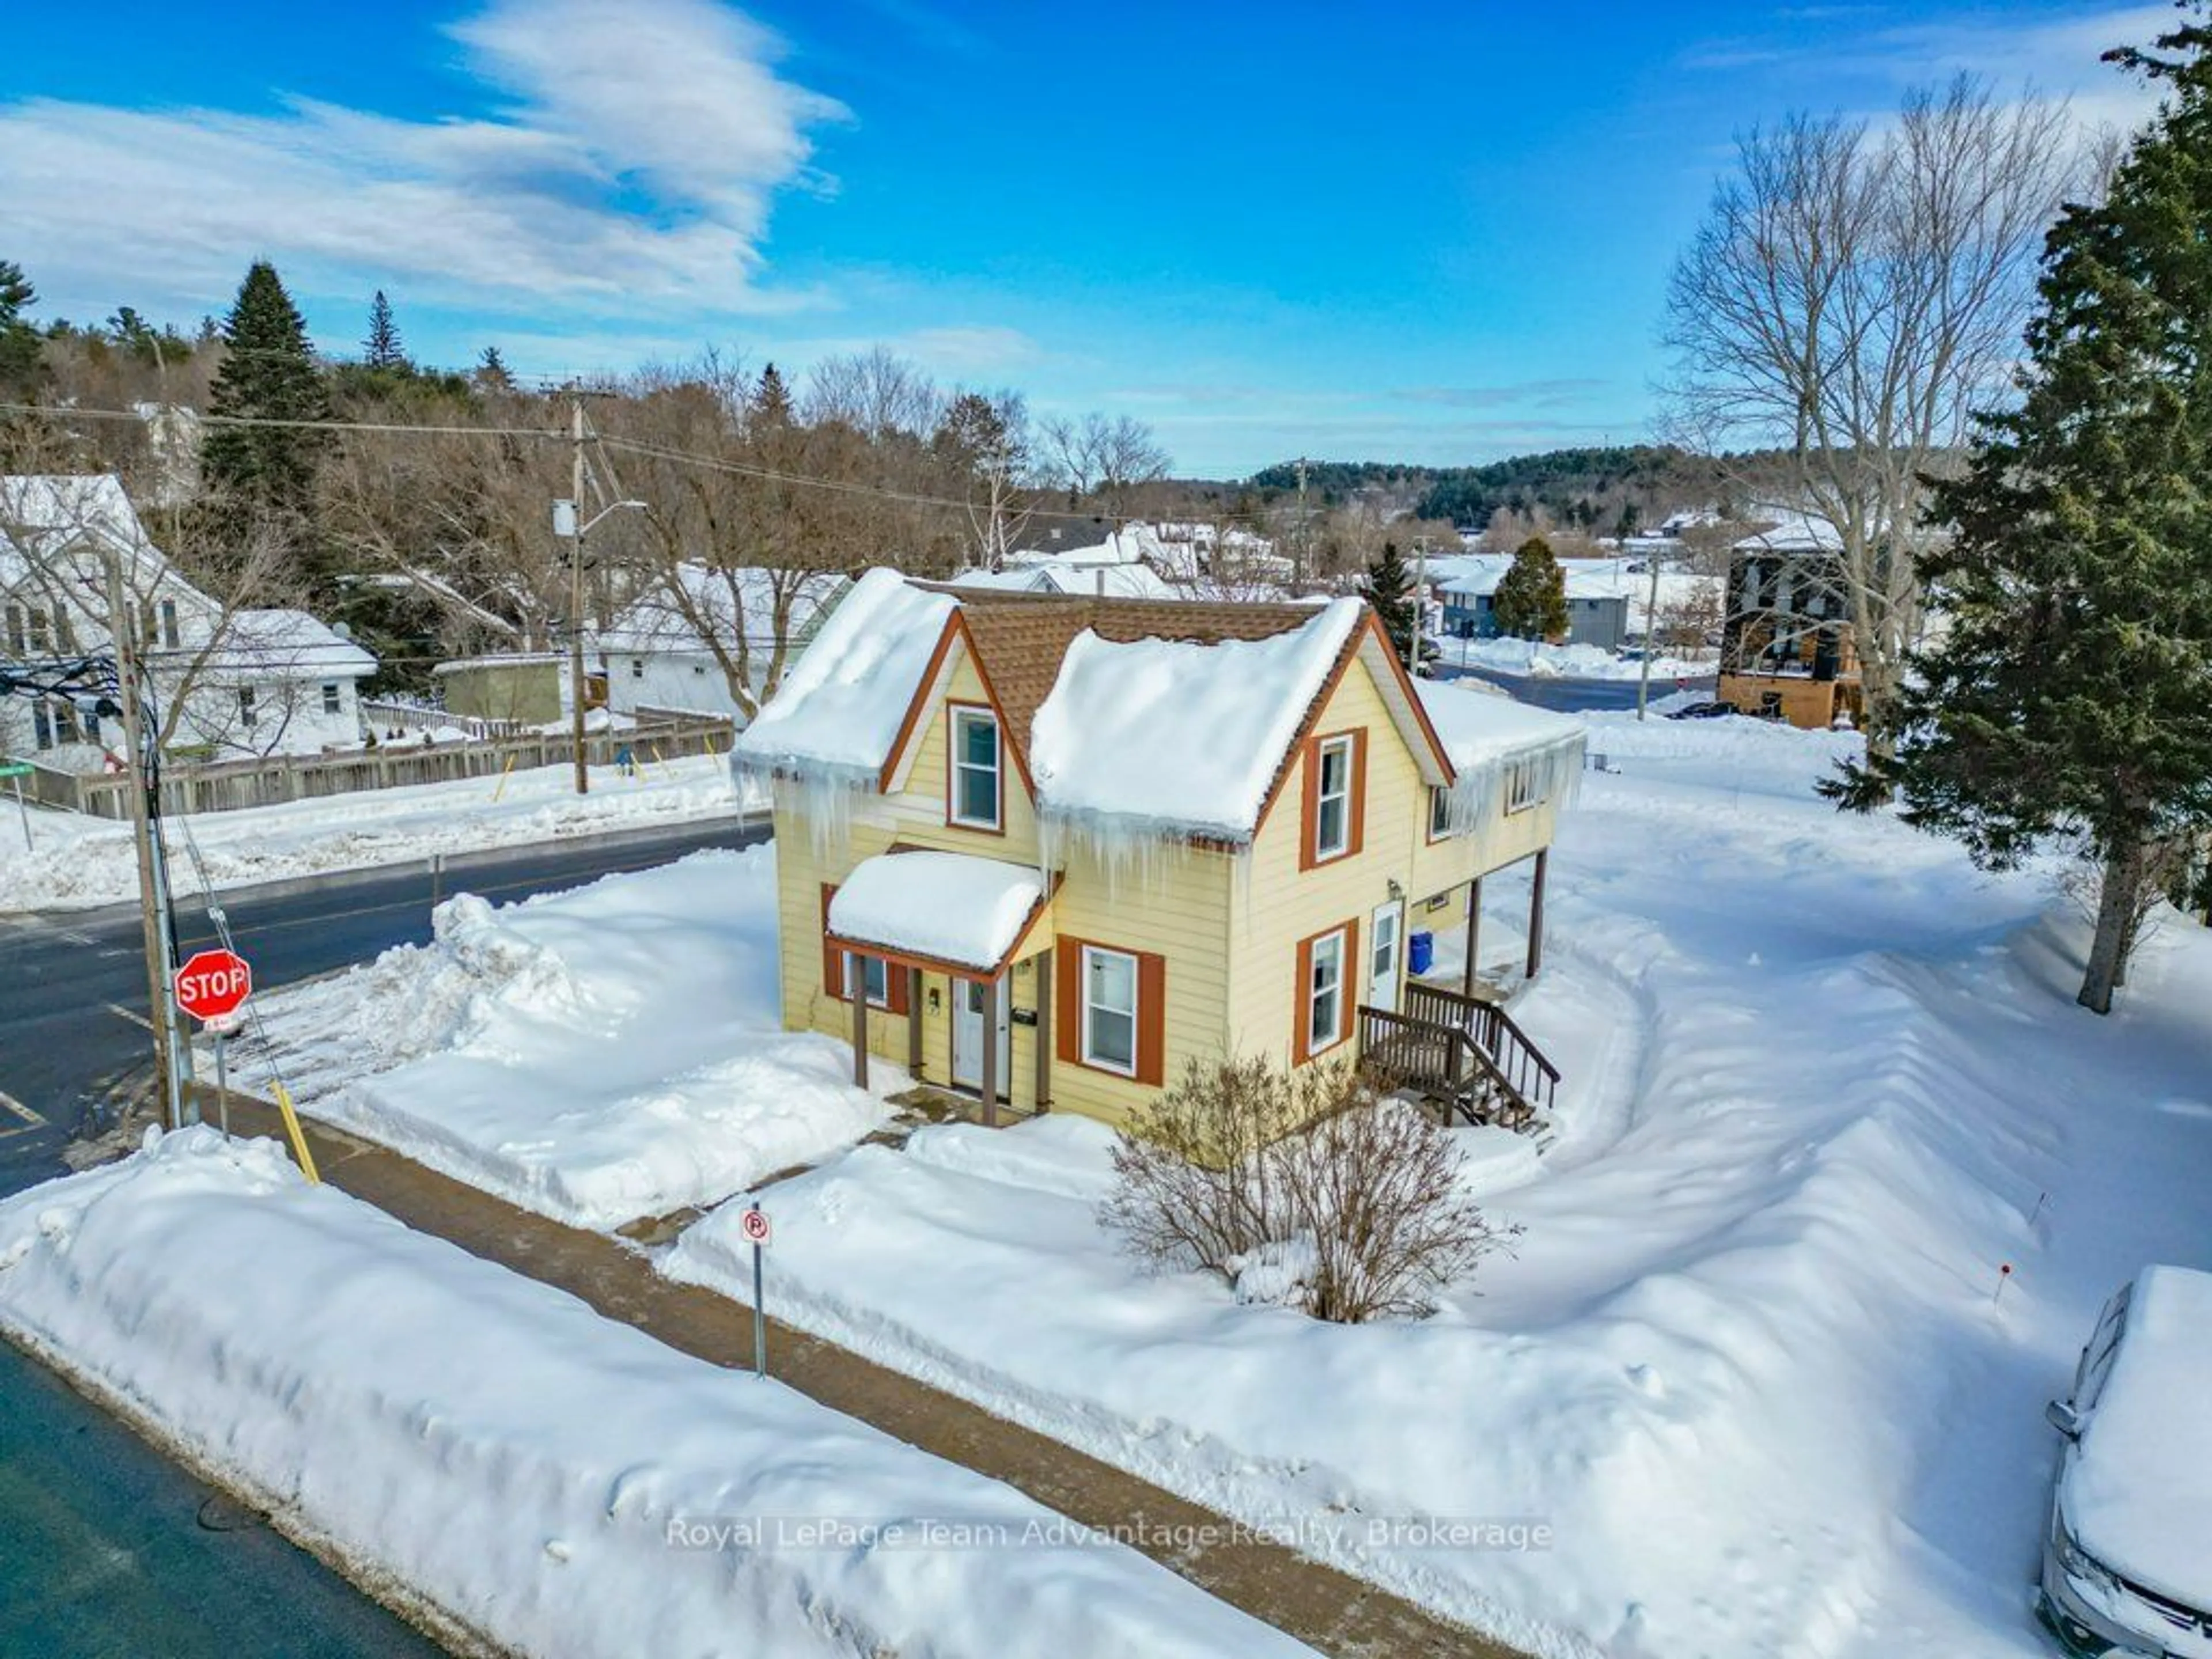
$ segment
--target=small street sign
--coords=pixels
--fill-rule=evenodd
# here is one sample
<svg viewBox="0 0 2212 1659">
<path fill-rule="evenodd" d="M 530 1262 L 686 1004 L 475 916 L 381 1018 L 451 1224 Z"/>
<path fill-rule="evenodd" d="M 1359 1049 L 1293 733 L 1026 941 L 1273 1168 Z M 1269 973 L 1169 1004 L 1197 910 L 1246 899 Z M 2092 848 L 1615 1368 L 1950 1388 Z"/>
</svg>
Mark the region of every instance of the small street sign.
<svg viewBox="0 0 2212 1659">
<path fill-rule="evenodd" d="M 240 957 L 228 949 L 198 951 L 177 969 L 173 988 L 177 1005 L 183 1012 L 205 1023 L 234 1014 L 251 994 L 252 977 L 249 964 Z"/>
<path fill-rule="evenodd" d="M 771 1242 L 772 1228 L 769 1218 L 765 1212 L 757 1208 L 750 1208 L 742 1212 L 741 1229 L 746 1241 L 757 1246 L 765 1246 Z"/>
<path fill-rule="evenodd" d="M 244 1028 L 246 1022 L 245 1010 L 241 1007 L 227 1013 L 205 1019 L 202 1023 L 202 1030 L 209 1035 L 222 1037 L 233 1036 Z"/>
<path fill-rule="evenodd" d="M 755 1374 L 757 1380 L 768 1376 L 764 1296 L 764 1254 L 772 1235 L 772 1225 L 767 1215 L 755 1201 L 740 1216 L 741 1234 L 752 1245 L 753 1269 L 753 1307 L 755 1344 Z"/>
<path fill-rule="evenodd" d="M 29 764 L 21 763 L 0 763 L 0 780 L 21 778 L 30 776 L 34 769 Z"/>
</svg>

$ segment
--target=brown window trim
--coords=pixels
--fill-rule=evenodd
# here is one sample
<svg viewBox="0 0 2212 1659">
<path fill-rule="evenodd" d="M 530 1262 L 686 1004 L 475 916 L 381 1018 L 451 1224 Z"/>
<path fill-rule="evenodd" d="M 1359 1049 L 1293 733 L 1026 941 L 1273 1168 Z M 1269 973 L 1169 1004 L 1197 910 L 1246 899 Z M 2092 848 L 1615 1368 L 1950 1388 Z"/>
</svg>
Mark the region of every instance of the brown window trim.
<svg viewBox="0 0 2212 1659">
<path fill-rule="evenodd" d="M 1312 736 L 1304 744 L 1302 813 L 1299 867 L 1302 872 L 1323 867 L 1358 855 L 1363 850 L 1367 759 L 1367 732 L 1357 726 Z M 1348 741 L 1351 757 L 1346 793 L 1346 842 L 1342 850 L 1324 855 L 1318 851 L 1319 815 L 1322 751 L 1325 747 Z"/>
<path fill-rule="evenodd" d="M 1294 1068 L 1334 1052 L 1355 1036 L 1358 1028 L 1354 969 L 1359 949 L 1359 927 L 1357 916 L 1329 926 L 1297 942 L 1293 995 L 1292 1063 Z M 1318 1049 L 1310 1046 L 1313 953 L 1317 944 L 1340 934 L 1344 937 L 1339 994 L 1340 1036 Z"/>
<path fill-rule="evenodd" d="M 1057 1062 L 1144 1088 L 1163 1086 L 1165 1070 L 1166 961 L 1164 956 L 1106 940 L 1080 939 L 1063 934 L 1054 939 L 1054 1018 Z M 1133 957 L 1137 963 L 1135 1066 L 1133 1073 L 1091 1063 L 1083 1058 L 1084 951 L 1086 947 Z"/>
<path fill-rule="evenodd" d="M 1006 832 L 1008 742 L 1006 724 L 996 708 L 988 702 L 947 699 L 945 708 L 945 823 L 947 828 L 1003 836 Z M 988 823 L 963 820 L 955 815 L 959 769 L 956 738 L 959 725 L 958 714 L 963 711 L 984 714 L 991 720 L 998 738 L 996 820 Z"/>
</svg>

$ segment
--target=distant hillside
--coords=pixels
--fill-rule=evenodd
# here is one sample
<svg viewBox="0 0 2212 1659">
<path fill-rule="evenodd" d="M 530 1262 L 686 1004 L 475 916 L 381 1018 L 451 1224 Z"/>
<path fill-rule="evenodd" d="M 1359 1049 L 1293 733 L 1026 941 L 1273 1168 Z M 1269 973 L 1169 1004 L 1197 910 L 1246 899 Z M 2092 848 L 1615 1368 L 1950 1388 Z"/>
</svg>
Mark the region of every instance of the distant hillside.
<svg viewBox="0 0 2212 1659">
<path fill-rule="evenodd" d="M 1500 509 L 1526 515 L 1540 508 L 1557 521 L 1605 532 L 1619 528 L 1624 511 L 1632 511 L 1636 524 L 1654 525 L 1678 507 L 1729 504 L 1729 471 L 1741 477 L 1747 458 L 1733 458 L 1727 465 L 1674 447 L 1639 445 L 1565 449 L 1512 458 L 1479 466 L 1436 468 L 1391 463 L 1308 462 L 1306 468 L 1309 498 L 1328 507 L 1367 493 L 1386 495 L 1421 519 L 1449 520 L 1463 526 L 1481 527 Z M 1287 462 L 1266 468 L 1248 480 L 1248 488 L 1271 495 L 1297 490 L 1297 463 Z"/>
</svg>

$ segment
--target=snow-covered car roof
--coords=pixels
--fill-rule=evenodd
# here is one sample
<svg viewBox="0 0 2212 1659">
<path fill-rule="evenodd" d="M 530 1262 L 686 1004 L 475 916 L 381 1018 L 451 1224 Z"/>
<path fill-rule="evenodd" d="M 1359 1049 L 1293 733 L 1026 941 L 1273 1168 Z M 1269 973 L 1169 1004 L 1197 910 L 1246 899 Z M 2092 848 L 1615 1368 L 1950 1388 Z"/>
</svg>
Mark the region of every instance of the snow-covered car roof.
<svg viewBox="0 0 2212 1659">
<path fill-rule="evenodd" d="M 2212 1273 L 2170 1266 L 2146 1267 L 2132 1288 L 2122 1343 L 2065 1477 L 2060 1507 L 2075 1539 L 2097 1561 L 2146 1588 L 2200 1609 L 2212 1606 Z"/>
</svg>

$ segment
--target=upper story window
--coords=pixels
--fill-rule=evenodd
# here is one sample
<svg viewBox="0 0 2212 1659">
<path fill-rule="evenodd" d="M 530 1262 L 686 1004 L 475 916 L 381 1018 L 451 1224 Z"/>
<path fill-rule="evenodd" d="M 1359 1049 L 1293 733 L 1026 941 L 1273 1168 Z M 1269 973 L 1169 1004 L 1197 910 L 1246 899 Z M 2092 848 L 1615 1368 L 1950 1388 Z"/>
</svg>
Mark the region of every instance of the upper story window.
<svg viewBox="0 0 2212 1659">
<path fill-rule="evenodd" d="M 1357 736 L 1349 733 L 1322 740 L 1316 750 L 1316 763 L 1317 771 L 1312 852 L 1315 863 L 1340 857 L 1352 850 Z"/>
<path fill-rule="evenodd" d="M 1505 811 L 1509 814 L 1520 812 L 1540 805 L 1545 798 L 1543 769 L 1532 760 L 1511 763 L 1507 769 Z"/>
<path fill-rule="evenodd" d="M 342 695 L 339 683 L 322 683 L 321 689 L 322 705 L 325 714 L 338 714 L 342 710 Z"/>
<path fill-rule="evenodd" d="M 161 640 L 164 646 L 172 648 L 179 647 L 180 641 L 178 606 L 175 601 L 164 599 L 160 605 Z"/>
<path fill-rule="evenodd" d="M 1444 839 L 1452 833 L 1450 820 L 1450 789 L 1445 787 L 1431 787 L 1429 792 L 1429 836 L 1431 840 Z"/>
<path fill-rule="evenodd" d="M 996 716 L 987 708 L 955 706 L 951 712 L 951 763 L 949 817 L 954 824 L 996 830 L 1002 827 L 1002 744 Z"/>
</svg>

